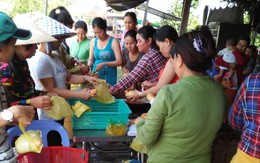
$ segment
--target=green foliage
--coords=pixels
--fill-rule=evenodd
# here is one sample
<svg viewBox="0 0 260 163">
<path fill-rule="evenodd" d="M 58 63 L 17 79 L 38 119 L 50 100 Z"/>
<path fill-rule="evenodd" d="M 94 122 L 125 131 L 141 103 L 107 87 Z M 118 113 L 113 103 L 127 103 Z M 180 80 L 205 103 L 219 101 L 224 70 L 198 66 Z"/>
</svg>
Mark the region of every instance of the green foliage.
<svg viewBox="0 0 260 163">
<path fill-rule="evenodd" d="M 16 16 L 14 15 L 19 14 L 35 11 L 39 11 L 43 12 L 43 7 L 40 8 L 40 6 L 44 6 L 44 1 L 34 0 L 13 0 L 14 8 L 12 12 L 11 11 L 10 16 Z"/>
<path fill-rule="evenodd" d="M 259 47 L 260 47 L 260 35 L 255 33 L 255 32 L 252 31 L 250 37 L 252 41 L 251 40 L 251 44 L 256 46 Z M 249 24 L 250 22 L 250 15 L 248 11 L 245 11 L 243 16 L 244 18 L 244 24 Z"/>
<path fill-rule="evenodd" d="M 191 7 L 193 8 L 197 8 L 199 5 L 199 0 L 192 0 Z"/>
<path fill-rule="evenodd" d="M 170 8 L 168 9 L 168 13 L 180 18 L 182 17 L 182 8 L 183 4 L 182 1 L 176 0 L 172 3 L 172 4 Z M 199 25 L 199 21 L 198 17 L 196 17 L 192 11 L 193 10 L 190 10 L 189 18 L 187 27 L 187 31 L 189 31 L 196 28 Z M 161 21 L 161 25 L 165 25 L 167 24 L 173 27 L 177 30 L 178 34 L 180 31 L 180 29 L 181 21 L 177 21 L 162 19 Z M 198 2 L 197 0 L 193 0 L 191 5 L 191 9 L 195 9 L 197 6 L 198 8 Z"/>
<path fill-rule="evenodd" d="M 251 41 L 252 39 L 251 45 L 254 45 L 259 48 L 260 46 L 260 35 L 255 33 L 256 32 L 251 32 Z"/>
<path fill-rule="evenodd" d="M 72 4 L 73 3 L 72 0 L 39 0 L 13 0 L 12 3 L 14 6 L 13 10 L 12 12 L 8 12 L 6 13 L 13 17 L 14 16 L 17 14 L 20 14 L 35 11 L 39 11 L 43 13 L 45 13 L 45 2 L 47 1 L 48 3 L 48 7 L 47 14 L 54 8 L 58 7 L 59 6 L 68 6 Z"/>
</svg>

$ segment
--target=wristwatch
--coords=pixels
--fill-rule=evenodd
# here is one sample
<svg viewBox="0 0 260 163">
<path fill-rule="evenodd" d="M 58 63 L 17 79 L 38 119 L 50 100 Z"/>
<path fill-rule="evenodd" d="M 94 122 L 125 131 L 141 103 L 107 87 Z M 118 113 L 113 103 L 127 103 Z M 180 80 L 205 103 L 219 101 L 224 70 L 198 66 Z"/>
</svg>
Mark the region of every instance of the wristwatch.
<svg viewBox="0 0 260 163">
<path fill-rule="evenodd" d="M 4 109 L 0 114 L 2 119 L 9 122 L 12 122 L 13 120 L 14 115 L 13 114 L 10 110 L 6 109 Z"/>
</svg>

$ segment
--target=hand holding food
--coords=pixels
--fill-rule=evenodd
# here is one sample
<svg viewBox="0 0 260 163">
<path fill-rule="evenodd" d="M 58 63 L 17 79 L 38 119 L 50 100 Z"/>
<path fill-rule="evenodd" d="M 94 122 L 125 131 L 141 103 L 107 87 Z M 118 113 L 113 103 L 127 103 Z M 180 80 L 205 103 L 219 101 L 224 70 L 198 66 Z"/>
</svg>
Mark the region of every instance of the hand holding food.
<svg viewBox="0 0 260 163">
<path fill-rule="evenodd" d="M 143 97 L 142 94 L 143 93 L 137 90 L 131 90 L 127 91 L 126 89 L 125 94 L 126 98 L 129 99 L 133 100 L 137 100 Z"/>
<path fill-rule="evenodd" d="M 125 94 L 126 98 L 129 98 L 133 96 L 135 92 L 134 90 L 125 90 Z"/>
<path fill-rule="evenodd" d="M 152 94 L 148 93 L 146 97 L 149 102 L 156 97 Z"/>
<path fill-rule="evenodd" d="M 98 78 L 91 76 L 86 75 L 86 76 L 83 77 L 84 81 L 88 81 L 90 83 L 94 84 L 98 84 L 99 80 Z"/>
<path fill-rule="evenodd" d="M 91 89 L 90 92 L 91 95 L 94 96 L 97 94 L 98 90 L 94 88 L 95 89 Z"/>
<path fill-rule="evenodd" d="M 38 96 L 30 99 L 31 103 L 31 107 L 32 106 L 36 108 L 40 108 L 46 110 L 52 109 L 51 108 L 52 106 L 51 97 L 47 95 L 43 96 Z"/>
</svg>

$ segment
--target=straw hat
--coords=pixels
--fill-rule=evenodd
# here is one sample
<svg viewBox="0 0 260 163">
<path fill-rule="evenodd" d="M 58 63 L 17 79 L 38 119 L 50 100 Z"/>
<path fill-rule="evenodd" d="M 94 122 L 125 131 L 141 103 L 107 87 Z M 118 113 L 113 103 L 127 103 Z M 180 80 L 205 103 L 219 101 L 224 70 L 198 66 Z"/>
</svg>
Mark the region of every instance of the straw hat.
<svg viewBox="0 0 260 163">
<path fill-rule="evenodd" d="M 22 28 L 30 30 L 32 34 L 32 37 L 30 39 L 26 40 L 17 40 L 16 45 L 21 45 L 36 44 L 40 43 L 49 42 L 57 41 L 57 39 L 56 39 L 50 35 L 46 32 L 41 29 L 41 28 L 29 21 L 25 21 L 28 20 L 22 15 L 18 15 L 13 18 L 13 19 L 16 25 L 20 28 Z"/>
<path fill-rule="evenodd" d="M 23 14 L 26 18 L 27 19 L 31 21 L 42 29 L 50 35 L 56 38 L 60 37 L 61 38 L 63 39 L 76 35 L 76 33 L 64 25 L 53 19 L 49 17 L 44 15 L 43 13 L 39 12 L 31 12 L 29 13 Z"/>
</svg>

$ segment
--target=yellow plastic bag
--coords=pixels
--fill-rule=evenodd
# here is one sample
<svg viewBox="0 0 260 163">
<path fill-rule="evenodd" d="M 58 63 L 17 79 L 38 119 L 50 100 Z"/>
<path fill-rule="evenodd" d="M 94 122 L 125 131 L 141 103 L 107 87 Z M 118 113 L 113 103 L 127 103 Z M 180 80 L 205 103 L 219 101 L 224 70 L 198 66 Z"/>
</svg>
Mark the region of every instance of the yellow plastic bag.
<svg viewBox="0 0 260 163">
<path fill-rule="evenodd" d="M 19 123 L 19 126 L 21 130 L 23 133 L 15 142 L 15 145 L 17 152 L 21 154 L 29 152 L 33 152 L 40 153 L 42 149 L 43 145 L 43 143 L 41 137 L 41 132 L 39 130 L 33 131 L 35 130 L 28 130 L 26 133 L 23 124 Z"/>
<path fill-rule="evenodd" d="M 106 81 L 105 80 L 101 80 L 100 78 L 99 83 L 100 84 L 94 85 L 95 87 L 98 91 L 96 97 L 95 96 L 96 101 L 101 102 L 99 103 L 103 103 L 110 104 L 115 102 L 115 98 L 113 97 L 109 91 L 108 87 L 107 89 Z"/>
<path fill-rule="evenodd" d="M 137 136 L 136 138 L 134 138 L 130 146 L 130 148 L 131 148 L 140 153 L 147 153 L 147 146 L 143 144 L 140 140 L 140 138 L 139 140 Z"/>
<path fill-rule="evenodd" d="M 63 98 L 59 96 L 52 96 L 51 99 L 53 105 L 51 109 L 49 110 L 44 110 L 47 115 L 55 119 L 60 119 L 64 117 L 72 117 L 73 115 L 73 111 L 72 111 L 70 106 L 67 101 Z"/>
<path fill-rule="evenodd" d="M 91 108 L 83 103 L 79 101 L 77 101 L 73 107 L 72 105 L 72 109 L 77 117 L 79 118 L 84 112 L 91 112 Z"/>
<path fill-rule="evenodd" d="M 106 134 L 112 136 L 122 136 L 126 135 L 127 128 L 125 124 L 119 121 L 110 121 L 108 124 L 107 128 L 106 126 Z"/>
</svg>

